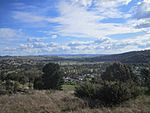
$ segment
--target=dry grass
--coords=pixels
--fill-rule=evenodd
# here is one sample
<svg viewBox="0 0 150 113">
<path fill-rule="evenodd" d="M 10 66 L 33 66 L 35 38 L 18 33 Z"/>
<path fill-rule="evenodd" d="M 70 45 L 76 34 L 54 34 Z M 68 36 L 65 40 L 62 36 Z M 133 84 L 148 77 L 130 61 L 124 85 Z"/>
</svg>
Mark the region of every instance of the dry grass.
<svg viewBox="0 0 150 113">
<path fill-rule="evenodd" d="M 150 113 L 150 96 L 141 96 L 134 100 L 129 101 L 117 107 L 111 108 L 104 108 L 106 107 L 100 108 L 90 109 L 86 103 L 82 100 L 74 96 L 74 95 L 72 91 L 35 91 L 31 94 L 19 94 L 8 96 L 9 95 L 0 96 L 0 113 Z"/>
<path fill-rule="evenodd" d="M 55 103 L 53 103 L 52 99 L 44 93 L 39 91 L 37 92 L 33 93 L 35 94 L 30 94 L 26 95 L 20 94 L 9 96 L 1 96 L 0 99 L 0 111 L 1 109 L 0 113 L 57 113 L 59 112 L 57 107 Z"/>
</svg>

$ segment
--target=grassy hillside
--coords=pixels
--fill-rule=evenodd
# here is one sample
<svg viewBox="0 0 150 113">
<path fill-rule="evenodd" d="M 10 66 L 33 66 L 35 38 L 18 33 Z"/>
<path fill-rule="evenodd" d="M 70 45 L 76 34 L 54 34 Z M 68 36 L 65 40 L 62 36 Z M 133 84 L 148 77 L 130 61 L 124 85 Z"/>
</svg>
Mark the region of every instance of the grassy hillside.
<svg viewBox="0 0 150 113">
<path fill-rule="evenodd" d="M 119 61 L 125 63 L 150 63 L 150 50 L 145 50 L 143 51 L 135 51 L 119 54 L 118 54 L 103 56 L 95 57 L 87 59 L 85 60 L 96 61 Z"/>
<path fill-rule="evenodd" d="M 89 108 L 87 104 L 82 100 L 74 96 L 73 91 L 34 91 L 30 94 L 19 94 L 8 96 L 9 95 L 0 96 L 0 113 L 150 113 L 150 96 L 141 96 L 139 97 L 135 100 L 131 100 L 117 107 L 109 108 L 102 107 L 100 108 L 92 108 L 94 109 Z"/>
</svg>

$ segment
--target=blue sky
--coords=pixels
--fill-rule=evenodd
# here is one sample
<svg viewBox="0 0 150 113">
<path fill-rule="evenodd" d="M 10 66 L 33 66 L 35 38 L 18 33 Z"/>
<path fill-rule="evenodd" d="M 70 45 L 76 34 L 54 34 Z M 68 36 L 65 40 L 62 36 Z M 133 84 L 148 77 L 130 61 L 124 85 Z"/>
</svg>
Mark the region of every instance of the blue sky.
<svg viewBox="0 0 150 113">
<path fill-rule="evenodd" d="M 150 0 L 0 0 L 0 55 L 27 55 L 62 54 L 108 54 L 119 53 L 138 50 L 150 49 Z"/>
</svg>

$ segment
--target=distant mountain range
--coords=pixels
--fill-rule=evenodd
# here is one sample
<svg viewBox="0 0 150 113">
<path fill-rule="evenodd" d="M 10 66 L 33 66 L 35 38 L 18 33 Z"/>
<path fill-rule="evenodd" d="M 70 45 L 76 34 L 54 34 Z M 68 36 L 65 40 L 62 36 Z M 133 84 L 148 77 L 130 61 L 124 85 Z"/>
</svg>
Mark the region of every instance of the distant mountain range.
<svg viewBox="0 0 150 113">
<path fill-rule="evenodd" d="M 119 61 L 123 63 L 149 63 L 150 65 L 150 50 L 144 50 L 142 51 L 135 51 L 129 52 L 118 54 L 107 55 L 105 54 L 59 54 L 47 55 L 29 56 L 0 56 L 1 61 L 3 59 L 25 59 L 37 61 L 71 61 L 88 62 L 108 62 Z"/>
<path fill-rule="evenodd" d="M 86 59 L 86 60 L 91 61 L 102 61 L 106 62 L 115 61 L 119 61 L 125 63 L 150 63 L 150 50 L 145 50 L 141 51 L 136 51 L 128 52 L 120 54 L 106 55 L 102 56 L 98 56 L 91 58 Z"/>
<path fill-rule="evenodd" d="M 103 56 L 107 54 L 57 54 L 52 56 L 57 56 L 64 58 L 87 58 L 92 57 Z M 49 55 L 51 56 L 53 55 Z"/>
</svg>

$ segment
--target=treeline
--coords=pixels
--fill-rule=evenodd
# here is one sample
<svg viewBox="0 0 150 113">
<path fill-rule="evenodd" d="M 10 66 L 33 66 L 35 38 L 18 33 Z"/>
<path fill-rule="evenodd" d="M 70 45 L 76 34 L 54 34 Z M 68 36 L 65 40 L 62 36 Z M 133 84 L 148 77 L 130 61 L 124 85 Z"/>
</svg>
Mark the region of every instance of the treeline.
<svg viewBox="0 0 150 113">
<path fill-rule="evenodd" d="M 41 71 L 37 69 L 32 68 L 31 70 L 9 71 L 10 72 L 1 71 L 0 76 L 0 94 L 11 94 L 21 92 L 27 92 L 31 89 L 37 89 L 41 90 L 46 89 L 61 89 L 61 85 L 63 84 L 63 72 L 60 71 L 60 66 L 58 64 L 50 63 L 48 64 L 46 64 L 42 69 L 42 71 Z"/>
<path fill-rule="evenodd" d="M 150 63 L 150 50 L 146 50 L 142 51 L 136 51 L 130 52 L 119 54 L 110 55 L 100 56 L 91 58 L 87 58 L 84 60 L 89 61 L 94 61 L 98 62 L 102 61 L 100 62 L 104 61 L 106 62 L 119 61 L 123 63 Z"/>
</svg>

